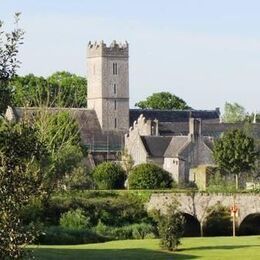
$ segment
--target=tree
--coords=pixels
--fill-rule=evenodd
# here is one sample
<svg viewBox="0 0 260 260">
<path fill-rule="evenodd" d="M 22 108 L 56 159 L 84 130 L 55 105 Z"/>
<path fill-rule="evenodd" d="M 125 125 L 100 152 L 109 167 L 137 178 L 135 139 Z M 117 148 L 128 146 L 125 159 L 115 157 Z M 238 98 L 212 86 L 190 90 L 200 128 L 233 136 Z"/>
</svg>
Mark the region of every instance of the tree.
<svg viewBox="0 0 260 260">
<path fill-rule="evenodd" d="M 47 80 L 53 90 L 54 94 L 56 92 L 57 100 L 58 98 L 57 103 L 59 106 L 68 107 L 87 107 L 87 80 L 83 77 L 64 71 L 60 71 L 62 72 L 57 72 L 48 77 Z"/>
<path fill-rule="evenodd" d="M 20 215 L 23 208 L 30 202 L 33 197 L 41 195 L 43 191 L 41 187 L 42 180 L 48 156 L 47 150 L 44 143 L 39 141 L 37 131 L 31 127 L 24 124 L 20 124 L 12 125 L 6 122 L 2 122 L 0 129 L 0 216 L 0 259 L 7 259 L 21 258 L 25 254 L 23 247 L 28 243 L 32 242 L 35 234 L 32 229 L 25 228 L 21 222 Z"/>
<path fill-rule="evenodd" d="M 87 107 L 87 80 L 83 77 L 64 71 L 56 72 L 47 78 L 41 77 L 36 76 L 32 74 L 29 74 L 25 76 L 17 76 L 12 79 L 9 85 L 12 90 L 13 88 L 13 102 L 15 106 L 27 106 L 31 107 L 36 106 L 36 107 L 47 104 L 52 107 Z"/>
<path fill-rule="evenodd" d="M 134 165 L 134 161 L 132 157 L 128 152 L 127 149 L 125 149 L 122 151 L 121 158 L 121 164 L 123 169 L 125 170 L 127 178 L 128 178 L 128 176 Z M 128 181 L 126 181 L 125 186 L 126 187 L 128 188 Z"/>
<path fill-rule="evenodd" d="M 130 189 L 159 189 L 168 188 L 171 186 L 172 180 L 168 172 L 164 170 L 158 166 L 154 164 L 148 164 L 149 163 L 146 163 L 135 166 L 130 173 L 128 179 L 128 184 Z"/>
<path fill-rule="evenodd" d="M 214 146 L 213 155 L 215 160 L 219 167 L 222 172 L 234 174 L 236 177 L 236 187 L 238 190 L 238 178 L 241 173 L 252 170 L 254 168 L 257 157 L 257 153 L 255 147 L 254 139 L 245 135 L 243 131 L 235 129 L 227 132 L 223 134 L 221 138 L 215 142 Z"/>
<path fill-rule="evenodd" d="M 72 118 L 68 112 L 64 111 L 53 113 L 47 108 L 42 107 L 37 110 L 33 118 L 29 118 L 29 122 L 33 124 L 38 130 L 39 139 L 46 144 L 50 157 L 48 168 L 45 173 L 43 181 L 43 185 L 47 195 L 46 202 L 53 191 L 58 188 L 65 176 L 71 174 L 77 165 L 83 160 L 84 150 L 81 144 L 81 139 L 77 122 Z M 24 121 L 28 120 L 25 116 Z"/>
<path fill-rule="evenodd" d="M 11 33 L 6 33 L 2 30 L 3 26 L 3 23 L 0 19 L 0 116 L 4 114 L 8 105 L 10 105 L 11 101 L 11 89 L 8 84 L 9 81 L 15 74 L 20 62 L 17 60 L 18 46 L 22 43 L 24 32 L 22 29 L 18 28 L 18 24 L 20 13 L 15 13 L 15 23 L 16 27 Z"/>
<path fill-rule="evenodd" d="M 242 122 L 246 119 L 246 115 L 245 108 L 237 103 L 230 103 L 226 102 L 225 104 L 223 118 L 223 122 L 228 123 L 233 123 Z"/>
<path fill-rule="evenodd" d="M 146 100 L 140 101 L 134 105 L 142 109 L 154 109 L 165 110 L 169 110 L 180 109 L 178 110 L 190 109 L 190 108 L 183 99 L 180 98 L 168 92 L 158 92 L 160 93 L 155 93 L 151 96 L 147 97 Z"/>
<path fill-rule="evenodd" d="M 166 249 L 170 251 L 175 251 L 180 243 L 180 239 L 183 235 L 184 231 L 184 218 L 180 211 L 179 213 L 177 206 L 179 204 L 175 203 L 168 207 L 167 214 L 165 215 L 160 216 L 158 226 L 160 239 L 160 244 L 163 249 Z"/>
<path fill-rule="evenodd" d="M 105 162 L 100 164 L 93 170 L 93 178 L 99 189 L 119 189 L 123 188 L 123 187 L 126 177 L 125 171 L 123 170 L 121 166 L 115 163 L 109 162 Z"/>
</svg>

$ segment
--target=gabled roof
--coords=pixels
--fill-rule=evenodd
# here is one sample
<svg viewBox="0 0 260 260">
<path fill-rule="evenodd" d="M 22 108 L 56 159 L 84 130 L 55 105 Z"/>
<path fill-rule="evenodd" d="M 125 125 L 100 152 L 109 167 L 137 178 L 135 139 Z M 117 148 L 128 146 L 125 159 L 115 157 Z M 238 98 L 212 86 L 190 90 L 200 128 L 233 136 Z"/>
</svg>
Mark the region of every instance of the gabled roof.
<svg viewBox="0 0 260 260">
<path fill-rule="evenodd" d="M 130 125 L 131 127 L 133 124 L 133 122 L 137 120 L 141 114 L 147 119 L 153 120 L 156 119 L 160 122 L 188 122 L 190 117 L 196 118 L 200 118 L 202 120 L 213 120 L 211 119 L 218 121 L 220 116 L 218 110 L 166 110 L 144 109 L 130 109 L 129 113 Z"/>
<path fill-rule="evenodd" d="M 173 136 L 169 145 L 164 154 L 164 157 L 178 157 L 178 155 L 182 152 L 184 148 L 191 143 L 190 138 L 187 136 Z"/>
<path fill-rule="evenodd" d="M 172 138 L 172 137 L 153 136 L 141 136 L 141 139 L 149 156 L 156 157 L 163 157 L 166 150 Z"/>
</svg>

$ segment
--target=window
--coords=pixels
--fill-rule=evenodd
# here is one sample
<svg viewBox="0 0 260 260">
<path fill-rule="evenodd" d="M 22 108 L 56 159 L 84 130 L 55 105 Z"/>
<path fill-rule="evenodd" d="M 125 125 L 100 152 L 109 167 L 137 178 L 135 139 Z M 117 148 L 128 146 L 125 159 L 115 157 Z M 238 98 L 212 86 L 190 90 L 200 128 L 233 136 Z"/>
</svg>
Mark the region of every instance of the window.
<svg viewBox="0 0 260 260">
<path fill-rule="evenodd" d="M 117 118 L 115 118 L 114 123 L 114 128 L 117 128 Z"/>
<path fill-rule="evenodd" d="M 117 63 L 113 63 L 113 75 L 117 75 L 118 71 L 117 73 Z"/>
<path fill-rule="evenodd" d="M 118 109 L 117 108 L 117 102 L 118 101 L 114 100 L 114 110 Z"/>
<path fill-rule="evenodd" d="M 114 93 L 115 95 L 117 91 L 117 87 L 115 83 L 114 85 Z"/>
</svg>

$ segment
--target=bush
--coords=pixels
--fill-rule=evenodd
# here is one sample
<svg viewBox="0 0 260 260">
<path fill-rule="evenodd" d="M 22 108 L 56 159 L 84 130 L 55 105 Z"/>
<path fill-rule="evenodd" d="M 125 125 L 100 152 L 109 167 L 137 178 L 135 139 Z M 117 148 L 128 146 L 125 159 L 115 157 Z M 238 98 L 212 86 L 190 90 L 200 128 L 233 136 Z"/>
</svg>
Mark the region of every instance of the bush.
<svg viewBox="0 0 260 260">
<path fill-rule="evenodd" d="M 108 238 L 105 237 L 95 233 L 89 230 L 79 230 L 67 229 L 57 226 L 50 226 L 52 227 L 47 227 L 37 240 L 36 242 L 41 244 L 50 245 L 66 245 L 81 244 L 94 243 L 98 243 L 108 241 Z"/>
<path fill-rule="evenodd" d="M 171 187 L 172 180 L 168 172 L 164 170 L 158 166 L 153 164 L 141 164 L 136 166 L 135 166 L 131 172 L 130 171 L 128 182 L 130 190 L 131 189 L 160 189 L 167 188 Z"/>
<path fill-rule="evenodd" d="M 99 189 L 119 189 L 124 188 L 124 184 L 126 177 L 126 175 L 124 171 L 121 166 L 111 162 L 104 162 L 99 165 L 94 169 L 93 174 L 93 178 L 95 182 Z"/>
<path fill-rule="evenodd" d="M 147 236 L 155 238 L 154 230 L 154 228 L 151 224 L 143 223 L 137 224 L 127 225 L 120 227 L 116 227 L 108 226 L 104 225 L 100 220 L 98 224 L 94 229 L 94 231 L 101 235 L 109 238 L 110 239 L 116 240 L 135 239 L 143 239 Z"/>
<path fill-rule="evenodd" d="M 176 205 L 172 205 L 172 206 L 168 208 L 167 215 L 165 215 L 161 216 L 158 227 L 159 227 L 159 234 L 161 239 L 160 244 L 163 249 L 166 249 L 170 251 L 175 251 L 180 243 L 180 239 L 183 235 L 184 231 L 184 218 L 182 214 L 177 210 L 177 206 Z"/>
<path fill-rule="evenodd" d="M 60 222 L 60 226 L 64 228 L 78 230 L 82 230 L 90 227 L 89 218 L 85 216 L 83 211 L 80 209 L 75 209 L 77 210 L 72 210 L 65 213 L 61 215 Z"/>
<path fill-rule="evenodd" d="M 127 192 L 109 191 L 87 191 L 81 192 L 72 191 L 61 193 L 53 197 L 44 212 L 44 219 L 41 221 L 47 225 L 55 226 L 59 224 L 60 218 L 63 213 L 79 208 L 83 210 L 84 214 L 90 218 L 90 222 L 92 226 L 96 226 L 99 219 L 106 225 L 111 226 L 119 226 L 131 224 L 133 223 L 146 221 L 148 216 L 143 204 L 142 198 L 135 194 Z"/>
<path fill-rule="evenodd" d="M 95 186 L 90 174 L 89 175 L 88 169 L 85 168 L 87 167 L 80 166 L 75 168 L 74 169 L 72 173 L 67 175 L 63 178 L 62 182 L 66 188 L 66 189 L 73 190 L 77 190 L 94 189 L 95 187 Z"/>
</svg>

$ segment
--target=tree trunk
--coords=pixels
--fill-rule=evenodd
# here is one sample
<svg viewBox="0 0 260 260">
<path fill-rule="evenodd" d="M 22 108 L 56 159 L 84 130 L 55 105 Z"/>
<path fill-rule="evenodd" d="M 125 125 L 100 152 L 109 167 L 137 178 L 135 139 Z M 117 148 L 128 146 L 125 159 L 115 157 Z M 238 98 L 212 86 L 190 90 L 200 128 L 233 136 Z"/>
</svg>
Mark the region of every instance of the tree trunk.
<svg viewBox="0 0 260 260">
<path fill-rule="evenodd" d="M 235 174 L 235 178 L 236 190 L 240 189 L 239 188 L 239 180 L 238 176 L 239 178 L 238 174 Z"/>
<path fill-rule="evenodd" d="M 203 233 L 203 221 L 201 221 L 200 224 L 200 235 L 202 238 L 204 234 Z"/>
</svg>

